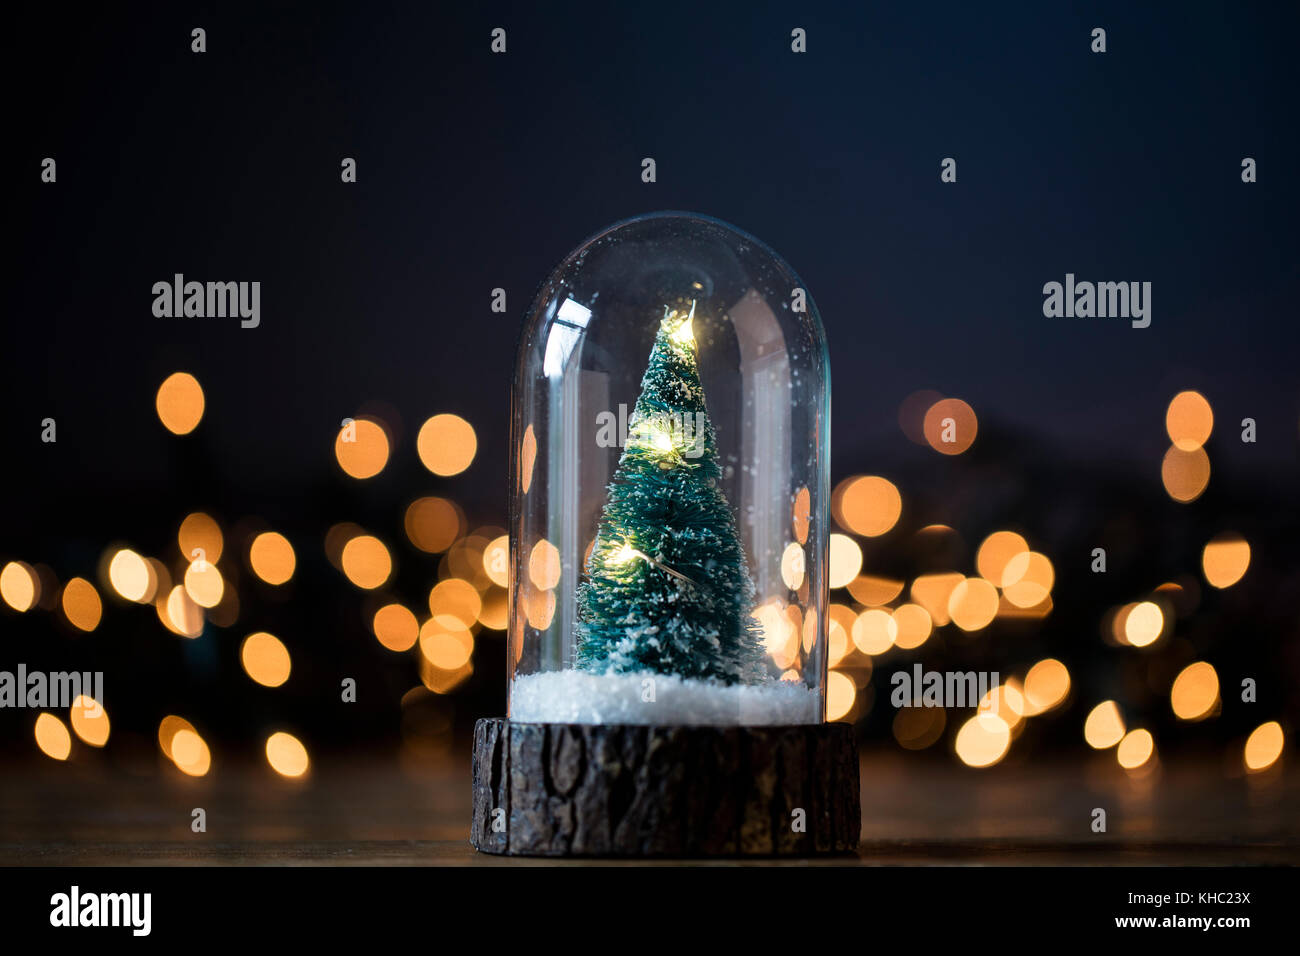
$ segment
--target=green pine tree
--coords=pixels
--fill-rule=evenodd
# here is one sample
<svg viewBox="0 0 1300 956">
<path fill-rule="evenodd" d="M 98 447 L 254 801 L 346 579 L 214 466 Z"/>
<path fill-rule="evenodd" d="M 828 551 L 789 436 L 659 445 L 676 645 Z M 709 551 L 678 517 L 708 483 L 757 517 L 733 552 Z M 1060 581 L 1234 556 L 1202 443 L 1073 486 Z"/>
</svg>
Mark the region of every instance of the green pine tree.
<svg viewBox="0 0 1300 956">
<path fill-rule="evenodd" d="M 693 302 L 689 313 L 665 310 L 642 382 L 641 392 L 629 421 L 627 441 L 611 482 L 584 580 L 578 588 L 578 667 L 599 672 L 630 673 L 644 671 L 734 683 L 755 683 L 767 675 L 758 624 L 751 615 L 755 592 L 731 509 L 721 489 L 715 433 L 709 419 L 697 366 Z"/>
</svg>

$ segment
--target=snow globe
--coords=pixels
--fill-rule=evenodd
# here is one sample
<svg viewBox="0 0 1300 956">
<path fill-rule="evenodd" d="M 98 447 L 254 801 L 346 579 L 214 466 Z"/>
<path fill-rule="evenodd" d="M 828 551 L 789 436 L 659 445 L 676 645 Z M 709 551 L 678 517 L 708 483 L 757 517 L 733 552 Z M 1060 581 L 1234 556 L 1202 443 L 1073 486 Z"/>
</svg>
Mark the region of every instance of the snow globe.
<svg viewBox="0 0 1300 956">
<path fill-rule="evenodd" d="M 586 240 L 564 259 L 538 291 L 520 334 L 512 397 L 507 719 L 480 720 L 475 731 L 473 844 L 483 851 L 520 855 L 690 856 L 843 852 L 857 845 L 859 822 L 858 758 L 851 726 L 825 723 L 830 381 L 826 341 L 813 300 L 793 270 L 762 242 L 718 220 L 691 213 L 661 212 L 620 222 Z"/>
</svg>

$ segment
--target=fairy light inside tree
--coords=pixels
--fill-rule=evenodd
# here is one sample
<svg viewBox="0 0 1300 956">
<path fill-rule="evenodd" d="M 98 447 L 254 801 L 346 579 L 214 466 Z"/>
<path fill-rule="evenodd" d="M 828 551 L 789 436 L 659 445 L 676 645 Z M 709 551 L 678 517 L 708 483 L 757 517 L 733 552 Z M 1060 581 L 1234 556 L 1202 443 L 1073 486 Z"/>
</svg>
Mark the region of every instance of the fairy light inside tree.
<svg viewBox="0 0 1300 956">
<path fill-rule="evenodd" d="M 734 516 L 721 488 L 717 446 L 699 373 L 693 329 L 695 302 L 687 310 L 665 308 L 628 428 L 628 438 L 611 483 L 584 581 L 579 588 L 578 665 L 586 670 L 620 673 L 650 672 L 733 683 L 755 683 L 767 676 L 758 624 L 750 613 L 755 593 Z"/>
<path fill-rule="evenodd" d="M 688 856 L 840 852 L 856 845 L 860 822 L 856 744 L 851 725 L 826 723 L 829 496 L 829 359 L 817 311 L 803 283 L 783 259 L 755 238 L 708 216 L 664 211 L 616 223 L 575 248 L 542 284 L 522 327 L 511 402 L 507 718 L 481 720 L 475 727 L 471 843 L 483 851 L 515 855 Z M 796 807 L 808 825 L 790 826 Z"/>
</svg>

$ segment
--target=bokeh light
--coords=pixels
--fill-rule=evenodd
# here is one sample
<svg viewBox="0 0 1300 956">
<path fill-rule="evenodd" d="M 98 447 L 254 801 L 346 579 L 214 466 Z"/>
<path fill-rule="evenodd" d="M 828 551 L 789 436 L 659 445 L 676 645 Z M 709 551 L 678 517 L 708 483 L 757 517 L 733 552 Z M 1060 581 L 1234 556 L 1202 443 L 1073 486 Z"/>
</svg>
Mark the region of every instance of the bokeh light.
<svg viewBox="0 0 1300 956">
<path fill-rule="evenodd" d="M 1195 721 L 1207 717 L 1214 711 L 1219 699 L 1219 680 L 1215 668 L 1206 661 L 1197 661 L 1185 667 L 1174 680 L 1170 693 L 1171 706 L 1177 718 L 1188 721 Z"/>
<path fill-rule="evenodd" d="M 291 672 L 291 657 L 287 648 L 277 637 L 265 632 L 256 632 L 248 636 L 241 646 L 240 657 L 244 669 L 248 676 L 257 683 L 267 687 L 279 687 L 287 681 Z"/>
<path fill-rule="evenodd" d="M 68 581 L 64 588 L 61 601 L 63 611 L 68 621 L 77 629 L 87 632 L 93 631 L 99 625 L 102 615 L 102 603 L 98 593 L 90 582 L 80 577 L 74 577 Z"/>
<path fill-rule="evenodd" d="M 201 777 L 207 774 L 211 765 L 211 753 L 207 743 L 192 727 L 177 727 L 172 734 L 169 743 L 170 756 L 176 767 L 186 775 L 194 777 Z"/>
<path fill-rule="evenodd" d="M 419 635 L 419 624 L 413 612 L 403 605 L 392 603 L 379 608 L 372 619 L 372 629 L 380 644 L 391 651 L 404 652 L 413 647 Z"/>
<path fill-rule="evenodd" d="M 195 429 L 202 418 L 205 408 L 205 400 L 203 390 L 194 376 L 186 372 L 175 372 L 164 380 L 158 390 L 155 403 L 158 416 L 165 428 L 177 435 L 186 435 Z"/>
<path fill-rule="evenodd" d="M 836 519 L 843 528 L 866 537 L 875 537 L 885 534 L 895 526 L 901 514 L 901 495 L 893 483 L 884 478 L 876 476 L 859 476 L 842 482 L 832 500 Z"/>
<path fill-rule="evenodd" d="M 1209 438 L 1213 428 L 1213 414 L 1210 404 L 1198 391 L 1182 391 L 1172 399 L 1166 411 L 1166 430 L 1175 447 L 1184 452 L 1190 452 L 1200 448 Z"/>
<path fill-rule="evenodd" d="M 100 702 L 84 693 L 76 697 L 71 706 L 69 716 L 72 729 L 83 742 L 96 748 L 105 746 L 110 736 L 111 728 L 107 713 Z"/>
<path fill-rule="evenodd" d="M 352 478 L 363 480 L 373 477 L 383 470 L 389 460 L 390 446 L 386 430 L 378 422 L 365 418 L 358 418 L 349 421 L 340 428 L 335 440 L 334 451 L 337 462 L 343 471 Z"/>
<path fill-rule="evenodd" d="M 1150 732 L 1144 729 L 1136 729 L 1124 735 L 1117 747 L 1116 756 L 1117 761 L 1121 767 L 1127 770 L 1134 770 L 1140 768 L 1150 760 L 1154 754 L 1154 739 Z"/>
<path fill-rule="evenodd" d="M 881 655 L 893 646 L 897 637 L 898 626 L 891 612 L 881 609 L 868 609 L 858 616 L 853 624 L 851 634 L 854 643 L 859 650 L 868 655 Z"/>
<path fill-rule="evenodd" d="M 1026 538 L 1012 531 L 997 531 L 988 536 L 979 547 L 976 560 L 976 567 L 981 577 L 996 584 L 1004 584 L 1004 575 L 1007 565 L 1015 558 L 1030 551 Z"/>
<path fill-rule="evenodd" d="M 19 561 L 9 561 L 0 572 L 0 596 L 14 611 L 25 612 L 34 606 L 39 598 L 40 588 L 38 575 L 29 565 Z"/>
<path fill-rule="evenodd" d="M 832 722 L 840 720 L 851 712 L 857 696 L 857 690 L 851 678 L 839 671 L 832 671 L 827 674 L 826 701 L 827 720 Z"/>
<path fill-rule="evenodd" d="M 307 772 L 310 763 L 307 750 L 299 739 L 287 732 L 276 732 L 268 737 L 265 747 L 266 756 L 269 764 L 275 772 L 285 777 L 294 778 L 300 777 Z"/>
<path fill-rule="evenodd" d="M 863 557 L 861 548 L 856 541 L 846 535 L 834 533 L 830 535 L 829 556 L 829 588 L 843 588 L 857 577 L 862 567 Z"/>
<path fill-rule="evenodd" d="M 1270 721 L 1259 726 L 1250 734 L 1243 748 L 1243 762 L 1247 771 L 1254 773 L 1265 771 L 1274 765 L 1282 755 L 1284 744 L 1284 733 L 1281 724 L 1276 721 Z"/>
<path fill-rule="evenodd" d="M 1065 701 L 1070 691 L 1071 681 L 1068 669 L 1060 660 L 1048 658 L 1034 664 L 1026 674 L 1023 693 L 1026 701 L 1025 716 L 1039 715 L 1056 707 Z"/>
<path fill-rule="evenodd" d="M 465 519 L 457 505 L 448 499 L 434 496 L 420 498 L 411 503 L 406 510 L 404 524 L 407 537 L 416 548 L 429 553 L 440 553 L 449 549 L 465 531 Z"/>
<path fill-rule="evenodd" d="M 923 427 L 925 438 L 930 447 L 946 455 L 958 455 L 969 449 L 975 440 L 978 429 L 978 421 L 974 411 L 969 404 L 957 398 L 943 398 L 931 405 L 924 417 Z"/>
<path fill-rule="evenodd" d="M 195 561 L 187 567 L 184 577 L 184 588 L 191 600 L 200 607 L 210 609 L 216 607 L 221 601 L 225 588 L 223 577 L 215 565 L 208 561 Z"/>
<path fill-rule="evenodd" d="M 60 761 L 66 760 L 71 752 L 71 736 L 65 724 L 55 715 L 48 713 L 40 713 L 36 720 L 34 730 L 35 738 L 38 748 L 47 756 Z"/>
<path fill-rule="evenodd" d="M 359 588 L 373 590 L 383 585 L 388 579 L 392 571 L 392 561 L 387 547 L 377 538 L 370 535 L 359 535 L 347 541 L 342 550 L 341 559 L 342 568 L 349 581 Z"/>
<path fill-rule="evenodd" d="M 989 582 L 981 578 L 965 578 L 956 585 L 949 596 L 948 605 L 948 613 L 952 622 L 965 631 L 976 631 L 988 626 L 997 614 L 999 599 L 996 588 Z"/>
<path fill-rule="evenodd" d="M 1126 732 L 1124 722 L 1116 702 L 1108 699 L 1095 706 L 1086 717 L 1084 727 L 1084 738 L 1088 745 L 1095 749 L 1107 749 L 1118 744 L 1123 738 Z"/>
<path fill-rule="evenodd" d="M 285 536 L 277 532 L 264 532 L 257 535 L 251 543 L 249 553 L 249 564 L 255 574 L 266 583 L 277 586 L 287 583 L 293 576 L 296 566 L 296 557 L 293 547 Z"/>
<path fill-rule="evenodd" d="M 220 560 L 224 547 L 224 538 L 220 528 L 212 517 L 202 512 L 196 512 L 188 515 L 182 522 L 178 531 L 177 540 L 181 555 L 188 562 L 204 561 L 214 563 Z"/>
<path fill-rule="evenodd" d="M 453 414 L 439 414 L 428 419 L 421 427 L 417 437 L 417 451 L 421 461 L 429 471 L 440 476 L 451 476 L 463 472 L 472 462 L 477 449 L 477 439 L 473 427 L 461 417 Z"/>
<path fill-rule="evenodd" d="M 529 578 L 535 587 L 545 590 L 553 588 L 559 583 L 561 572 L 561 565 L 559 551 L 552 543 L 543 538 L 534 545 L 529 555 Z"/>
<path fill-rule="evenodd" d="M 914 649 L 924 644 L 932 632 L 932 623 L 930 615 L 921 605 L 910 603 L 906 603 L 894 610 L 892 615 L 896 628 L 896 633 L 894 643 L 898 648 L 906 650 Z"/>
<path fill-rule="evenodd" d="M 501 587 L 509 586 L 509 535 L 500 535 L 488 543 L 484 549 L 482 559 L 483 568 L 489 579 L 495 584 Z"/>
<path fill-rule="evenodd" d="M 1125 641 L 1134 647 L 1145 647 L 1157 641 L 1162 635 L 1165 623 L 1163 613 L 1159 605 L 1149 600 L 1132 606 L 1124 617 L 1123 630 Z"/>
<path fill-rule="evenodd" d="M 964 765 L 975 768 L 989 767 L 1003 759 L 1010 747 L 1011 734 L 1009 725 L 995 714 L 979 713 L 968 719 L 960 728 L 955 739 L 955 752 Z"/>
<path fill-rule="evenodd" d="M 1206 581 L 1212 586 L 1218 589 L 1225 589 L 1234 585 L 1244 576 L 1250 564 L 1251 552 L 1248 542 L 1238 535 L 1230 533 L 1218 536 L 1206 544 L 1202 554 L 1202 568 Z"/>
<path fill-rule="evenodd" d="M 1203 448 L 1196 448 L 1190 451 L 1184 451 L 1175 446 L 1170 446 L 1163 460 L 1161 471 L 1162 482 L 1167 493 L 1174 500 L 1183 503 L 1188 503 L 1197 499 L 1204 491 L 1208 485 L 1211 474 L 1210 460 Z"/>
<path fill-rule="evenodd" d="M 113 588 L 122 598 L 134 602 L 149 601 L 151 597 L 151 583 L 153 572 L 147 561 L 136 552 L 128 549 L 121 549 L 114 554 L 109 565 L 109 580 Z"/>
</svg>

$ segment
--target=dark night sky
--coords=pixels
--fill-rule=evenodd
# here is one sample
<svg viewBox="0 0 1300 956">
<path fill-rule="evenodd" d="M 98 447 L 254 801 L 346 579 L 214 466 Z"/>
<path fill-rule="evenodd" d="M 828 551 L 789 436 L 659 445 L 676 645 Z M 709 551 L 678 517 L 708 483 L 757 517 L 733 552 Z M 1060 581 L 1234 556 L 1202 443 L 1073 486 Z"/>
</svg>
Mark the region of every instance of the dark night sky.
<svg viewBox="0 0 1300 956">
<path fill-rule="evenodd" d="M 34 508 L 6 509 L 13 545 L 38 546 L 61 523 L 126 496 L 173 490 L 198 467 L 266 512 L 305 485 L 337 481 L 328 449 L 339 420 L 374 399 L 397 409 L 408 431 L 383 482 L 408 495 L 427 479 L 413 456 L 412 431 L 430 413 L 455 410 L 478 427 L 482 452 L 458 495 L 488 514 L 503 511 L 508 386 L 517 326 L 538 283 L 567 250 L 612 220 L 674 207 L 713 214 L 763 238 L 803 275 L 822 312 L 833 355 L 835 476 L 917 454 L 896 428 L 898 402 L 923 386 L 969 400 L 985 424 L 1039 440 L 1072 457 L 1159 469 L 1164 405 L 1179 388 L 1201 388 L 1215 406 L 1223 434 L 1246 414 L 1260 420 L 1260 443 L 1227 445 L 1218 463 L 1261 475 L 1296 466 L 1298 249 L 1294 38 L 1300 19 L 1294 5 L 1171 4 L 1134 12 L 1125 4 L 1011 10 L 752 5 L 659 4 L 639 9 L 489 6 L 473 11 L 360 5 L 342 13 L 283 5 L 232 12 L 174 4 L 76 13 L 57 5 L 19 14 L 10 149 L 19 251 L 4 348 L 6 485 Z M 1136 331 L 1120 320 L 1044 319 L 1041 285 L 1068 272 L 1093 279 L 1153 282 L 1153 326 Z M 173 275 L 263 282 L 263 325 L 152 317 L 150 286 Z M 185 452 L 158 425 L 151 402 L 159 381 L 178 367 L 195 372 L 208 394 L 207 418 Z M 340 157 L 358 158 L 360 183 L 339 183 Z M 42 156 L 58 158 L 58 185 L 37 182 Z M 59 421 L 58 447 L 39 444 L 39 421 Z M 489 31 L 508 28 L 509 54 L 489 53 Z M 809 53 L 789 52 L 790 27 L 808 29 Z M 939 183 L 939 160 L 958 158 L 958 184 Z M 189 30 L 206 27 L 210 52 L 190 54 Z M 1089 53 L 1089 31 L 1107 28 L 1109 53 Z M 1241 184 L 1239 161 L 1255 156 L 1261 181 Z M 507 288 L 509 313 L 489 312 L 490 289 Z M 656 157 L 659 182 L 640 182 L 641 157 Z"/>
</svg>

